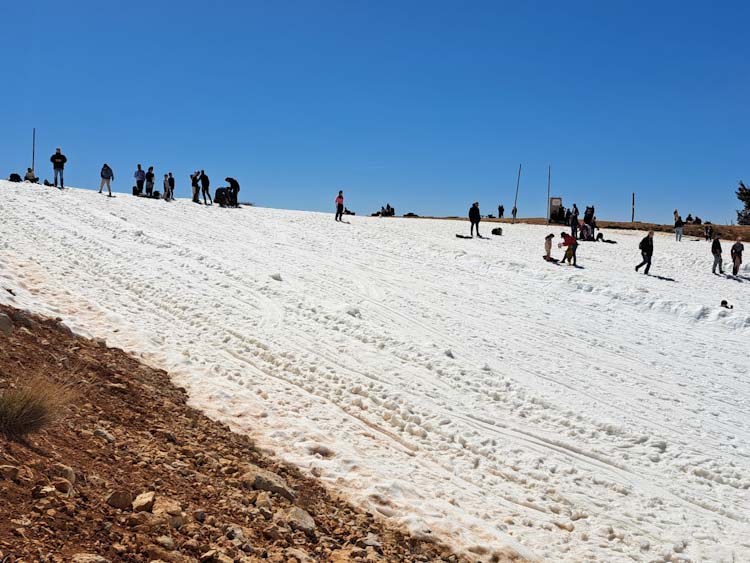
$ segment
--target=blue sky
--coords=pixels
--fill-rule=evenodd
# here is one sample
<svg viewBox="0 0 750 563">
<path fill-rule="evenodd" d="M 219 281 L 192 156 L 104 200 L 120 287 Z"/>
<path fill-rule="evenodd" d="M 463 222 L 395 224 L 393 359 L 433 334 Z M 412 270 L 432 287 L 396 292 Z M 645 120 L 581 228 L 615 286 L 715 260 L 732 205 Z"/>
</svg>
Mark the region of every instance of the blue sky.
<svg viewBox="0 0 750 563">
<path fill-rule="evenodd" d="M 484 214 L 494 211 L 499 202 L 511 208 L 519 162 L 524 164 L 518 208 L 521 216 L 541 216 L 545 208 L 547 165 L 552 164 L 552 191 L 567 203 L 596 204 L 599 218 L 629 219 L 631 191 L 637 192 L 637 219 L 668 222 L 675 207 L 718 223 L 734 219 L 736 180 L 750 178 L 750 2 L 580 2 L 310 1 L 50 2 L 2 2 L 0 48 L 4 82 L 1 88 L 0 176 L 30 165 L 31 127 L 37 127 L 37 172 L 51 178 L 49 157 L 58 145 L 68 157 L 66 184 L 98 188 L 98 171 L 105 160 L 116 170 L 115 190 L 129 192 L 136 163 L 176 173 L 178 197 L 188 195 L 190 171 L 203 167 L 217 187 L 228 174 L 241 181 L 243 198 L 264 206 L 330 211 L 336 191 L 344 188 L 348 207 L 367 214 L 389 201 L 400 212 L 463 216 L 472 201 L 479 200 Z"/>
</svg>

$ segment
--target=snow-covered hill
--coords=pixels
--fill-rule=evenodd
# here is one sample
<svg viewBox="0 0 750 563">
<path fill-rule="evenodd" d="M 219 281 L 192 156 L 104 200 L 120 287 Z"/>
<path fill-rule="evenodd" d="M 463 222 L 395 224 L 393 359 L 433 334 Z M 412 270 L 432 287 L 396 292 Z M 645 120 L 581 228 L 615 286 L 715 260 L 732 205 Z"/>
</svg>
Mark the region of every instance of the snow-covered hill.
<svg viewBox="0 0 750 563">
<path fill-rule="evenodd" d="M 469 225 L 452 221 L 351 217 L 351 224 L 335 224 L 332 215 L 256 208 L 230 209 L 139 199 L 124 195 L 111 199 L 90 191 L 53 189 L 0 182 L 0 285 L 15 292 L 0 291 L 0 301 L 64 318 L 71 327 L 142 355 L 151 363 L 169 370 L 189 390 L 194 405 L 255 436 L 258 441 L 377 512 L 481 554 L 508 549 L 549 561 L 750 561 L 750 378 L 748 365 L 750 273 L 746 265 L 739 280 L 711 276 L 710 244 L 656 234 L 653 273 L 666 279 L 634 273 L 641 232 L 608 232 L 620 244 L 584 243 L 578 248 L 580 269 L 543 262 L 543 236 L 560 228 L 504 224 L 505 235 L 487 240 L 456 239 Z M 718 308 L 721 298 L 736 305 L 733 311 Z"/>
</svg>

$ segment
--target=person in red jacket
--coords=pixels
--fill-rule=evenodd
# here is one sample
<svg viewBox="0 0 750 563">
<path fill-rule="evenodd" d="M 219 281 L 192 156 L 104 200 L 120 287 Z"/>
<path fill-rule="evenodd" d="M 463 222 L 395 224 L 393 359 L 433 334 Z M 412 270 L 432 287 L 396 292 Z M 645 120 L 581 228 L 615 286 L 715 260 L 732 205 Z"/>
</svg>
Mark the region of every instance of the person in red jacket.
<svg viewBox="0 0 750 563">
<path fill-rule="evenodd" d="M 558 244 L 558 249 L 564 246 L 568 248 L 567 249 L 564 256 L 563 261 L 566 261 L 570 264 L 576 266 L 576 251 L 578 244 L 576 239 L 568 233 L 562 232 L 561 235 L 563 242 Z"/>
</svg>

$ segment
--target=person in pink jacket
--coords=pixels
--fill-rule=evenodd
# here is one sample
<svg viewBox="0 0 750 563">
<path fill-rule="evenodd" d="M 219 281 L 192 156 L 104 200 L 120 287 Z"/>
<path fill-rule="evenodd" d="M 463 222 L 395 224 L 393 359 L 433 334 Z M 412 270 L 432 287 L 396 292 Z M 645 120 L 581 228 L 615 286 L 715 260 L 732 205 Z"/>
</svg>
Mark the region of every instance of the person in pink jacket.
<svg viewBox="0 0 750 563">
<path fill-rule="evenodd" d="M 344 202 L 343 191 L 339 191 L 337 196 L 335 200 L 336 207 L 336 211 L 335 220 L 338 221 L 342 221 L 342 218 L 344 210 Z"/>
</svg>

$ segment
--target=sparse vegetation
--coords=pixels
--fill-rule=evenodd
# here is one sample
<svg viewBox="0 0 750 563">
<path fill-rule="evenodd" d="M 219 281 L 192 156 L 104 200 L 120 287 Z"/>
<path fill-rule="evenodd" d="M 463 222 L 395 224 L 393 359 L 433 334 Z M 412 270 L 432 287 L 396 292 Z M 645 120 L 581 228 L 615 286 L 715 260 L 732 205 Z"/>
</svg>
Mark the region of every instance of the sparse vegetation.
<svg viewBox="0 0 750 563">
<path fill-rule="evenodd" d="M 27 381 L 17 382 L 15 386 L 7 388 L 0 393 L 0 433 L 9 439 L 21 439 L 50 425 L 61 416 L 65 407 L 72 401 L 73 393 L 70 388 L 43 377 L 36 377 Z"/>
</svg>

